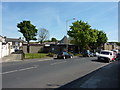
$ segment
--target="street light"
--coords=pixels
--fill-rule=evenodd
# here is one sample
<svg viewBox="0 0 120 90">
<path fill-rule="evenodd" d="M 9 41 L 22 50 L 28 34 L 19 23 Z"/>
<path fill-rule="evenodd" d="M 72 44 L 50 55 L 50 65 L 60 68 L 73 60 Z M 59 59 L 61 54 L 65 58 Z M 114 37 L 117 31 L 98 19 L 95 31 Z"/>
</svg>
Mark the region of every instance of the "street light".
<svg viewBox="0 0 120 90">
<path fill-rule="evenodd" d="M 68 30 L 67 25 L 68 27 L 68 22 L 72 20 L 75 20 L 75 18 L 71 19 L 66 20 L 66 32 L 69 31 Z M 68 39 L 67 39 L 66 50 L 68 53 Z M 66 37 L 67 37 L 67 33 L 66 33 Z"/>
</svg>

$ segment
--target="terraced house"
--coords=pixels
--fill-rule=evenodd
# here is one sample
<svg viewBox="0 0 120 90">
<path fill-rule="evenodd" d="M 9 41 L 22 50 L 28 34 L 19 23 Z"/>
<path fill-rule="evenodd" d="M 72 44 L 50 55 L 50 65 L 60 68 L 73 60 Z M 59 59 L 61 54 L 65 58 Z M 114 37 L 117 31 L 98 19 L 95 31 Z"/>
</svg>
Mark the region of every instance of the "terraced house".
<svg viewBox="0 0 120 90">
<path fill-rule="evenodd" d="M 18 50 L 22 48 L 22 46 L 23 40 L 22 40 L 19 38 L 10 38 L 4 37 L 0 35 L 0 58 L 1 58 L 10 54 L 16 50 Z"/>
</svg>

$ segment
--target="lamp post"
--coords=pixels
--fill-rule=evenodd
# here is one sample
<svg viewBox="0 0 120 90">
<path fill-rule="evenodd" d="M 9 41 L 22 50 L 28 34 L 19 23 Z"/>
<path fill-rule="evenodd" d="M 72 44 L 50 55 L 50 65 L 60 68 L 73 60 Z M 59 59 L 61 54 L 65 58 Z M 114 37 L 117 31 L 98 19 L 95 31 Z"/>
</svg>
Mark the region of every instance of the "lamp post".
<svg viewBox="0 0 120 90">
<path fill-rule="evenodd" d="M 68 22 L 72 20 L 75 20 L 75 18 L 71 19 L 66 20 L 66 32 L 67 32 L 68 31 L 68 27 L 67 26 L 68 26 Z M 67 41 L 66 46 L 66 50 L 68 53 L 68 38 Z M 67 33 L 66 33 L 66 37 L 67 37 Z"/>
</svg>

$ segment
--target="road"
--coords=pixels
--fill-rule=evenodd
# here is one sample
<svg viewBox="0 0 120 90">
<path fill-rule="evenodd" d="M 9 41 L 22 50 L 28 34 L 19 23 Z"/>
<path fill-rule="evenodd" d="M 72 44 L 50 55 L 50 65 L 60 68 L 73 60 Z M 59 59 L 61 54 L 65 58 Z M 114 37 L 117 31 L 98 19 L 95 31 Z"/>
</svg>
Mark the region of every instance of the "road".
<svg viewBox="0 0 120 90">
<path fill-rule="evenodd" d="M 78 58 L 68 59 L 64 59 L 66 60 L 60 59 L 56 59 L 45 61 L 36 60 L 34 61 L 25 61 L 15 62 L 3 63 L 2 66 L 2 73 L 1 72 L 0 74 L 2 74 L 2 86 L 4 88 L 57 88 L 62 86 L 73 81 L 90 73 L 100 68 L 109 64 L 109 63 L 100 62 L 96 62 L 97 57 L 76 57 Z"/>
</svg>

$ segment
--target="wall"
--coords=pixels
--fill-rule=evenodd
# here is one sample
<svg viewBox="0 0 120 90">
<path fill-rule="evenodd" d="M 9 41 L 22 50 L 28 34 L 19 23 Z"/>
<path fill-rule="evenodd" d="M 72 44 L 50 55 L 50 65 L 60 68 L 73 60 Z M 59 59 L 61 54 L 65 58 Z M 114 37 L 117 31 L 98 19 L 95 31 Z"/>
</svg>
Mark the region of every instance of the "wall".
<svg viewBox="0 0 120 90">
<path fill-rule="evenodd" d="M 0 42 L 0 59 L 2 56 L 2 42 Z"/>
<path fill-rule="evenodd" d="M 23 45 L 22 49 L 24 53 L 27 53 L 27 45 Z"/>
<path fill-rule="evenodd" d="M 42 45 L 30 45 L 29 47 L 30 53 L 38 53 L 39 49 L 40 50 L 42 51 L 44 46 Z M 22 49 L 24 53 L 27 53 L 27 45 L 23 45 Z"/>
<path fill-rule="evenodd" d="M 39 50 L 43 51 L 41 50 L 43 50 L 43 46 L 30 46 L 30 53 L 38 53 Z"/>
</svg>

